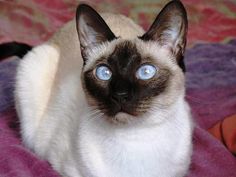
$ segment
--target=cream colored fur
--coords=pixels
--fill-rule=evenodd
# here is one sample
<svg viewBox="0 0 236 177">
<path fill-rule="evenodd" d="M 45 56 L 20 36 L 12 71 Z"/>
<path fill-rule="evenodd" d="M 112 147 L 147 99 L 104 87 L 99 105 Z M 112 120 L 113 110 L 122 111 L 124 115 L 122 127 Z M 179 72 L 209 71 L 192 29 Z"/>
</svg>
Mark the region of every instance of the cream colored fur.
<svg viewBox="0 0 236 177">
<path fill-rule="evenodd" d="M 183 177 L 187 172 L 191 156 L 191 142 L 192 126 L 188 104 L 184 101 L 184 77 L 167 48 L 158 45 L 153 43 L 145 44 L 135 37 L 143 34 L 143 30 L 129 19 L 121 15 L 107 14 L 102 14 L 102 16 L 116 36 L 120 36 L 123 38 L 109 44 L 105 44 L 94 49 L 90 57 L 89 63 L 85 66 L 85 70 L 92 66 L 97 57 L 107 51 L 111 51 L 115 44 L 120 42 L 124 39 L 128 39 L 138 44 L 138 50 L 144 54 L 151 53 L 162 65 L 167 65 L 176 76 L 172 78 L 172 83 L 169 87 L 168 95 L 164 93 L 161 97 L 162 102 L 155 100 L 156 108 L 151 110 L 148 114 L 129 124 L 113 124 L 102 118 L 103 114 L 89 105 L 81 84 L 81 79 L 82 60 L 79 47 L 79 43 L 74 20 L 66 25 L 58 32 L 46 43 L 36 47 L 24 57 L 19 66 L 17 74 L 15 95 L 17 106 L 17 111 L 20 119 L 21 125 L 22 138 L 25 145 L 31 149 L 42 158 L 48 160 L 52 165 L 54 169 L 64 176 L 69 177 Z M 175 92 L 171 87 L 179 89 Z"/>
</svg>

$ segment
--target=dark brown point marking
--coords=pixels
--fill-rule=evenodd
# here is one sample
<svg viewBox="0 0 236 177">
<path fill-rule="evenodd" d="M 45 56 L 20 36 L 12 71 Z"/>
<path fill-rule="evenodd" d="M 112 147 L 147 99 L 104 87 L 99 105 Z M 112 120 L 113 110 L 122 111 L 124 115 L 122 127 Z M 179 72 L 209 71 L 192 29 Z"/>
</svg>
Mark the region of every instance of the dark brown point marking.
<svg viewBox="0 0 236 177">
<path fill-rule="evenodd" d="M 142 56 L 138 51 L 135 44 L 130 41 L 126 41 L 117 45 L 112 53 L 107 57 L 101 57 L 92 69 L 84 73 L 84 80 L 85 88 L 88 94 L 92 97 L 98 102 L 98 106 L 103 112 L 109 116 L 115 116 L 119 112 L 125 112 L 132 115 L 137 116 L 142 114 L 146 112 L 150 106 L 152 99 L 160 94 L 164 91 L 167 86 L 168 81 L 170 76 L 170 71 L 167 69 L 157 65 L 158 71 L 156 76 L 149 80 L 140 80 L 136 78 L 136 72 L 138 68 L 142 65 L 144 61 L 148 63 L 153 63 L 153 59 L 146 56 Z M 94 74 L 93 69 L 95 69 L 97 64 L 101 63 L 106 64 L 110 68 L 112 72 L 112 78 L 108 81 L 102 81 L 98 80 Z"/>
</svg>

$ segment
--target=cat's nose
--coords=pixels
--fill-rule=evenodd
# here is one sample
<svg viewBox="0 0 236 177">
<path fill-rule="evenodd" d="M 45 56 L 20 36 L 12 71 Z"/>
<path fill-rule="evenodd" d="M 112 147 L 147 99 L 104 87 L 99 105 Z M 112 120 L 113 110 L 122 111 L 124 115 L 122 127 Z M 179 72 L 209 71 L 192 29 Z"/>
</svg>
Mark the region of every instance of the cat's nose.
<svg viewBox="0 0 236 177">
<path fill-rule="evenodd" d="M 113 99 L 121 103 L 126 102 L 128 97 L 128 90 L 124 90 L 120 91 L 115 91 L 113 97 Z"/>
<path fill-rule="evenodd" d="M 122 103 L 126 102 L 129 96 L 130 88 L 131 88 L 131 84 L 128 82 L 123 80 L 119 80 L 117 81 L 112 83 L 112 97 L 114 100 L 119 102 Z"/>
<path fill-rule="evenodd" d="M 128 96 L 128 90 L 122 90 L 124 91 L 119 91 L 115 92 L 115 96 L 118 97 L 123 98 L 127 98 Z"/>
</svg>

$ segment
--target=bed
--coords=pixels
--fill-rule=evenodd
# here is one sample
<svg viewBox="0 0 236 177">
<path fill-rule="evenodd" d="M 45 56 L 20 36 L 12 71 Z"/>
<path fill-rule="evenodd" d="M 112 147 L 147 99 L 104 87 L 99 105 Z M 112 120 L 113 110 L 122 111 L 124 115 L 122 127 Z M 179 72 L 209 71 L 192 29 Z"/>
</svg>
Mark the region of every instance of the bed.
<svg viewBox="0 0 236 177">
<path fill-rule="evenodd" d="M 226 145 L 214 137 L 208 130 L 229 116 L 236 114 L 236 2 L 233 0 L 182 0 L 188 12 L 189 22 L 188 44 L 185 56 L 185 61 L 187 70 L 186 75 L 186 98 L 191 106 L 195 127 L 193 139 L 194 147 L 191 166 L 187 177 L 236 177 L 236 156 L 228 149 Z M 21 142 L 19 124 L 14 105 L 14 83 L 15 73 L 19 60 L 17 57 L 12 57 L 5 60 L 0 63 L 0 177 L 59 177 L 59 174 L 52 169 L 49 163 L 44 160 L 40 159 L 30 150 L 24 147 Z M 33 45 L 41 44 L 45 41 L 59 28 L 74 17 L 76 6 L 79 2 L 74 0 L 4 0 L 0 2 L 0 43 L 12 41 L 24 42 Z M 169 1 L 163 0 L 138 0 L 134 1 L 128 0 L 89 0 L 83 1 L 88 3 L 100 11 L 107 11 L 125 14 L 133 19 L 145 29 L 147 29 L 163 5 Z"/>
</svg>

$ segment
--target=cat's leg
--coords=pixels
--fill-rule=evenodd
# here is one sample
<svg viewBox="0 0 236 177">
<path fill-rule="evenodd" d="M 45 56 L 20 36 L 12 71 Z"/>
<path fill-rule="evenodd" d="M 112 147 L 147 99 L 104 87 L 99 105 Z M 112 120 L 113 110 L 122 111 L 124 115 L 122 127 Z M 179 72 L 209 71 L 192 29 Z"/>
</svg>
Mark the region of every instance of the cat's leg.
<svg viewBox="0 0 236 177">
<path fill-rule="evenodd" d="M 30 148 L 34 148 L 35 136 L 37 132 L 37 128 L 40 124 L 40 122 L 47 107 L 48 102 L 50 98 L 51 91 L 53 84 L 57 68 L 57 64 L 59 59 L 59 52 L 56 46 L 51 45 L 47 44 L 43 44 L 34 48 L 27 54 L 19 64 L 17 69 L 16 82 L 15 95 L 16 107 L 17 111 L 20 121 L 21 126 L 22 138 L 25 144 Z"/>
</svg>

